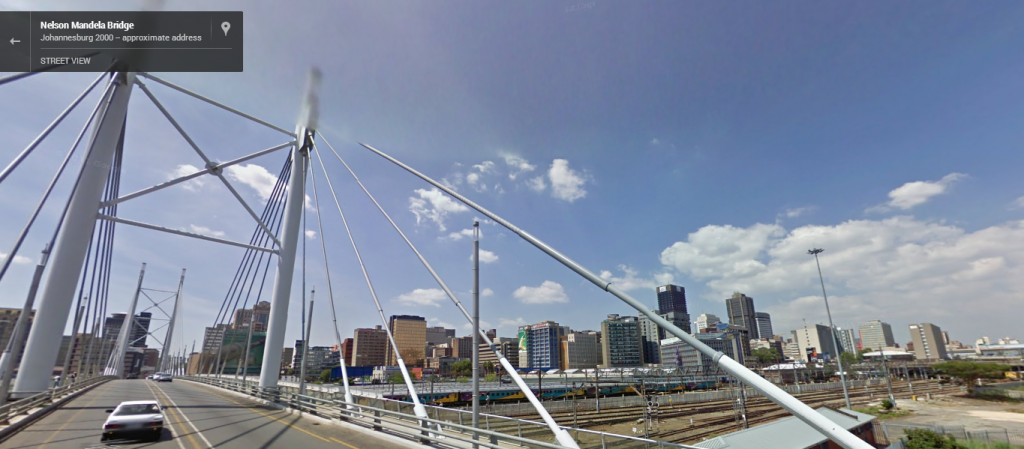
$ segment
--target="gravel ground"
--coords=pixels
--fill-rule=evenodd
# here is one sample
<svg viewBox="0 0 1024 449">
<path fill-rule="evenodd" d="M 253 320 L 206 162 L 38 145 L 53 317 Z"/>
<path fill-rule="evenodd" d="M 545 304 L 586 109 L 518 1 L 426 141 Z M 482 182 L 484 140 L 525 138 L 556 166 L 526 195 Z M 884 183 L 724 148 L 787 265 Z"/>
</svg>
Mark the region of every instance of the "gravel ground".
<svg viewBox="0 0 1024 449">
<path fill-rule="evenodd" d="M 984 430 L 1003 429 L 1024 431 L 1024 403 L 1010 403 L 980 400 L 960 397 L 942 397 L 927 401 L 918 401 L 902 400 L 898 401 L 899 408 L 914 411 L 911 415 L 905 417 L 886 420 L 887 423 L 938 426 L 963 426 L 968 430 Z"/>
</svg>

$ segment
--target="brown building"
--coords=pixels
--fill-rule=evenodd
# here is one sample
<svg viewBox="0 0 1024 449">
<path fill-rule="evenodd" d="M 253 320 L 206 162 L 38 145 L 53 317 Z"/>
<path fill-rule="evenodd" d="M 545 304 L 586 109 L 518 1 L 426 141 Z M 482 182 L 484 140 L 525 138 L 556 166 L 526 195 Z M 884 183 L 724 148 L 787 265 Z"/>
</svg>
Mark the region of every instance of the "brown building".
<svg viewBox="0 0 1024 449">
<path fill-rule="evenodd" d="M 519 366 L 519 352 L 518 339 L 512 338 L 494 338 L 493 340 L 497 349 L 501 352 L 514 368 Z M 487 362 L 491 362 L 495 369 L 501 369 L 497 355 L 491 350 L 489 345 L 485 344 L 480 344 L 479 349 L 479 359 L 481 366 Z"/>
<path fill-rule="evenodd" d="M 453 339 L 452 352 L 452 356 L 463 359 L 472 359 L 472 346 L 473 340 L 472 336 L 466 336 Z"/>
<path fill-rule="evenodd" d="M 355 329 L 353 338 L 352 361 L 352 366 L 384 366 L 387 362 L 387 357 L 389 346 L 387 332 L 379 325 L 372 329 L 368 328 Z"/>
<path fill-rule="evenodd" d="M 253 332 L 266 332 L 269 325 L 270 303 L 266 301 L 260 301 L 251 309 L 239 309 L 235 311 L 232 319 L 231 328 L 235 330 L 243 329 L 247 330 L 250 323 L 254 323 Z"/>
<path fill-rule="evenodd" d="M 291 362 L 294 356 L 294 348 L 288 347 L 290 348 L 283 348 L 282 352 L 281 367 L 282 370 L 286 369 L 291 367 Z"/>
<path fill-rule="evenodd" d="M 406 364 L 413 366 L 422 366 L 425 358 L 424 349 L 426 345 L 426 321 L 424 317 L 405 315 L 392 315 L 389 320 L 389 327 L 395 340 L 395 344 Z M 395 353 L 390 343 L 387 347 L 387 366 L 397 366 L 398 355 Z"/>
<path fill-rule="evenodd" d="M 343 342 L 341 350 L 344 363 L 347 366 L 353 366 L 352 361 L 353 350 L 354 342 L 354 338 L 346 338 Z"/>
</svg>

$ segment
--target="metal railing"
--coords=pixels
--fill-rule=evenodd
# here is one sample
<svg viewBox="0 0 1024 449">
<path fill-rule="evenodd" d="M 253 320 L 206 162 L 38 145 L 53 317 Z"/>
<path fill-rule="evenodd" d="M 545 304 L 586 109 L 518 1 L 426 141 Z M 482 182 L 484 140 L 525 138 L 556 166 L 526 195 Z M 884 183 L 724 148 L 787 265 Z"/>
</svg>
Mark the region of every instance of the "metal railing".
<svg viewBox="0 0 1024 449">
<path fill-rule="evenodd" d="M 349 409 L 343 401 L 302 395 L 288 391 L 289 388 L 261 389 L 256 383 L 230 379 L 186 376 L 182 379 L 210 385 L 265 400 L 322 417 L 341 420 L 378 431 L 394 433 L 406 438 L 449 446 L 452 441 L 474 444 L 487 448 L 512 447 L 555 449 L 560 448 L 546 423 L 481 413 L 479 430 L 471 427 L 472 415 L 470 411 L 425 405 L 429 419 L 422 419 L 414 416 L 412 403 L 380 398 L 356 397 L 356 402 Z M 692 446 L 562 426 L 575 438 L 581 449 L 636 448 L 671 448 L 698 449 Z M 480 435 L 478 440 L 471 439 L 474 433 Z"/>
<path fill-rule="evenodd" d="M 958 441 L 992 443 L 1003 442 L 1016 446 L 1024 445 L 1024 431 L 1003 429 L 987 430 L 968 430 L 963 426 L 926 426 L 895 424 L 880 422 L 875 422 L 874 427 L 876 441 L 880 444 L 889 444 L 888 448 L 903 449 L 905 445 L 906 431 L 910 429 L 927 429 L 945 435 L 953 436 Z"/>
<path fill-rule="evenodd" d="M 0 407 L 0 424 L 8 424 L 11 418 L 28 413 L 34 409 L 48 405 L 56 400 L 103 382 L 113 379 L 113 377 L 101 376 L 85 380 L 79 381 L 69 385 L 56 387 L 16 401 L 8 403 Z"/>
</svg>

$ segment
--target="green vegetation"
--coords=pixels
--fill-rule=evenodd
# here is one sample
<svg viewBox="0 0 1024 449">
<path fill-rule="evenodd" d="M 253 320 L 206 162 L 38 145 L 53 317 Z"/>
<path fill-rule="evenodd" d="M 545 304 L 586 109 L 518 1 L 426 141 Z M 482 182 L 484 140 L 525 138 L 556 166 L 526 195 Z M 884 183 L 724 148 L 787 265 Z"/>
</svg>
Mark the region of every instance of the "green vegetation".
<svg viewBox="0 0 1024 449">
<path fill-rule="evenodd" d="M 843 352 L 840 357 L 845 367 L 848 367 L 861 362 L 864 359 L 860 353 Z"/>
<path fill-rule="evenodd" d="M 460 374 L 469 374 L 472 370 L 472 362 L 469 360 L 464 360 L 457 362 L 452 365 L 452 369 L 455 373 Z"/>
<path fill-rule="evenodd" d="M 401 384 L 405 382 L 405 380 L 404 376 L 400 373 L 396 373 L 391 375 L 387 377 L 388 383 L 395 384 Z"/>
<path fill-rule="evenodd" d="M 908 410 L 889 410 L 878 407 L 854 407 L 855 411 L 875 416 L 876 416 L 879 421 L 903 417 L 910 415 L 912 412 Z"/>
<path fill-rule="evenodd" d="M 888 399 L 883 399 L 881 403 L 881 407 L 885 410 L 888 411 L 893 409 L 895 405 L 892 400 Z"/>
<path fill-rule="evenodd" d="M 320 382 L 325 383 L 329 382 L 331 379 L 331 370 L 327 369 L 326 369 L 321 372 L 321 373 L 318 379 Z"/>
<path fill-rule="evenodd" d="M 490 373 L 485 376 L 484 381 L 489 382 L 496 382 L 498 381 L 498 377 L 496 374 Z"/>
<path fill-rule="evenodd" d="M 495 372 L 494 367 L 495 369 L 493 362 L 487 361 L 482 364 L 482 368 L 483 368 L 485 373 L 493 373 Z"/>
<path fill-rule="evenodd" d="M 757 348 L 759 349 L 754 349 L 751 353 L 757 360 L 761 364 L 775 363 L 781 360 L 780 354 L 773 348 Z"/>
<path fill-rule="evenodd" d="M 1019 449 L 1023 447 L 1012 445 L 1006 442 L 994 442 L 994 443 L 975 441 L 969 442 L 958 441 L 953 436 L 943 435 L 937 432 L 926 429 L 908 429 L 905 434 L 905 443 L 904 447 L 907 449 Z"/>
<path fill-rule="evenodd" d="M 950 361 L 934 365 L 933 368 L 937 373 L 944 374 L 956 378 L 972 392 L 979 379 L 1000 379 L 1005 377 L 1005 372 L 1011 368 L 1007 365 L 983 362 L 961 361 Z"/>
</svg>

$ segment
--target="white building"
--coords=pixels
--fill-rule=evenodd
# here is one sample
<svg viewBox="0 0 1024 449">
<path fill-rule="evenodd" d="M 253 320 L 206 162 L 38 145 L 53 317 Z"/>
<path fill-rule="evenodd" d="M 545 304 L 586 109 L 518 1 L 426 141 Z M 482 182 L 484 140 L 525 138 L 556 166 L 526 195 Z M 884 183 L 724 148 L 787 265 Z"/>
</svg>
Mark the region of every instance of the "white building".
<svg viewBox="0 0 1024 449">
<path fill-rule="evenodd" d="M 877 320 L 862 323 L 859 328 L 862 348 L 867 349 L 877 349 L 885 347 L 895 347 L 895 341 L 891 326 L 887 323 Z"/>
</svg>

